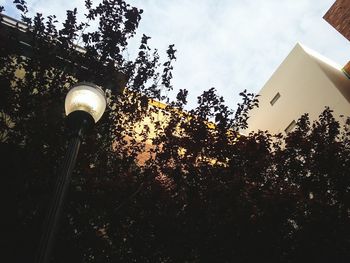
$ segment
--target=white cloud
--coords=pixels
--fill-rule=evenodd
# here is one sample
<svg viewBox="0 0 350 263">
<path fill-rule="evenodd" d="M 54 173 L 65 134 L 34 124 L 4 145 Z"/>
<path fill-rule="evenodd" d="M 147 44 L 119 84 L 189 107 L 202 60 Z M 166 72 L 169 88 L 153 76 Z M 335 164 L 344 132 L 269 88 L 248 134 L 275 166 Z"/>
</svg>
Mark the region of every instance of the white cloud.
<svg viewBox="0 0 350 263">
<path fill-rule="evenodd" d="M 187 1 L 172 1 L 168 2 L 152 0 L 148 1 L 135 0 L 131 2 L 145 9 L 144 19 L 141 30 L 152 36 L 155 47 L 164 43 L 175 43 L 179 51 L 175 72 L 175 88 L 188 88 L 191 92 L 191 100 L 205 89 L 215 86 L 231 105 L 237 104 L 237 94 L 244 89 L 257 92 L 267 80 L 293 47 L 299 41 L 342 64 L 347 60 L 346 56 L 350 50 L 349 43 L 321 18 L 334 1 L 327 0 L 315 2 L 310 0 L 274 0 L 258 1 L 254 0 L 238 1 L 201 1 L 197 0 Z M 147 15 L 152 12 L 152 16 Z"/>
</svg>

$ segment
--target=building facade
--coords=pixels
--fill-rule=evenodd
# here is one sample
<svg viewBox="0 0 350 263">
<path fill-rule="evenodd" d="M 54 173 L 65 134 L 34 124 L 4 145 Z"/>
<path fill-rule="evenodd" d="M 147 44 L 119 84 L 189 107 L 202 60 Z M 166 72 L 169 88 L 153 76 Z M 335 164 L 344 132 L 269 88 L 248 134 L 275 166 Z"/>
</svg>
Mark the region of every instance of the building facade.
<svg viewBox="0 0 350 263">
<path fill-rule="evenodd" d="M 252 131 L 267 130 L 272 133 L 287 133 L 293 129 L 297 121 L 304 113 L 308 113 L 311 120 L 316 120 L 322 111 L 328 106 L 332 109 L 337 120 L 344 121 L 344 117 L 340 115 L 350 116 L 350 80 L 343 71 L 341 67 L 337 65 L 333 62 L 300 44 L 297 44 L 277 69 L 261 90 L 259 93 L 259 107 L 251 111 L 247 130 L 242 132 L 246 134 Z"/>
<path fill-rule="evenodd" d="M 324 16 L 323 18 L 331 25 L 340 33 L 346 38 L 350 41 L 350 0 L 337 0 L 331 7 Z"/>
</svg>

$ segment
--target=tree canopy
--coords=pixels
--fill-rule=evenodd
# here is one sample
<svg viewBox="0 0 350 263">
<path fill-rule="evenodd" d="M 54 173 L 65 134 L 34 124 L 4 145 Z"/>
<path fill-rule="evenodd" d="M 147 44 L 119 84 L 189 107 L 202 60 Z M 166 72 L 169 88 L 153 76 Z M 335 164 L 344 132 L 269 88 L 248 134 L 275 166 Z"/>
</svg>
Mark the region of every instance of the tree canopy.
<svg viewBox="0 0 350 263">
<path fill-rule="evenodd" d="M 171 90 L 172 69 L 176 51 L 174 45 L 169 46 L 166 59 L 162 61 L 157 50 L 151 49 L 148 36 L 142 36 L 137 57 L 131 61 L 125 55 L 130 38 L 134 37 L 141 19 L 142 10 L 127 4 L 122 0 L 104 0 L 96 5 L 86 0 L 85 21 L 77 21 L 77 9 L 67 11 L 67 19 L 60 25 L 54 15 L 37 14 L 32 18 L 28 17 L 25 0 L 14 0 L 23 22 L 10 26 L 0 23 L 0 131 L 3 192 L 5 199 L 2 244 L 6 251 L 2 258 L 11 258 L 13 262 L 32 262 L 38 244 L 42 223 L 65 150 L 67 138 L 63 106 L 66 93 L 73 84 L 82 81 L 91 81 L 104 88 L 108 98 L 107 110 L 101 120 L 87 137 L 80 151 L 58 240 L 55 249 L 54 262 L 249 262 L 257 261 L 276 262 L 349 262 L 350 256 L 350 133 L 348 121 L 341 125 L 333 118 L 331 109 L 326 108 L 317 121 L 311 123 L 307 114 L 300 118 L 295 129 L 286 135 L 274 135 L 261 131 L 244 136 L 238 132 L 247 126 L 248 111 L 258 104 L 257 97 L 247 91 L 241 92 L 242 102 L 235 110 L 230 109 L 212 87 L 198 98 L 198 107 L 185 112 L 187 90 L 180 89 L 175 100 L 168 99 L 166 90 Z M 164 110 L 150 105 L 151 100 L 163 101 L 168 104 Z M 149 152 L 146 159 L 140 162 L 139 155 Z"/>
</svg>

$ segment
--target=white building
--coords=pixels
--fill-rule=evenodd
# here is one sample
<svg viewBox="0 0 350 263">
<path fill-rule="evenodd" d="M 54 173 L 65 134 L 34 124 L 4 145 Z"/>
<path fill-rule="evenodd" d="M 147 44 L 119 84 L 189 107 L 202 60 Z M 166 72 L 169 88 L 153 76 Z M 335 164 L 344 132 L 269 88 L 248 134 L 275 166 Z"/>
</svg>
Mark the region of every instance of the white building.
<svg viewBox="0 0 350 263">
<path fill-rule="evenodd" d="M 250 117 L 248 121 L 248 129 L 243 132 L 248 134 L 250 131 L 267 130 L 272 133 L 287 132 L 293 129 L 297 120 L 305 113 L 309 113 L 311 121 L 317 119 L 320 113 L 328 106 L 334 111 L 334 116 L 340 121 L 344 120 L 340 115 L 350 116 L 350 80 L 344 73 L 341 68 L 333 62 L 300 44 L 297 44 L 274 73 L 264 86 L 259 93 L 259 107 L 250 112 Z"/>
</svg>

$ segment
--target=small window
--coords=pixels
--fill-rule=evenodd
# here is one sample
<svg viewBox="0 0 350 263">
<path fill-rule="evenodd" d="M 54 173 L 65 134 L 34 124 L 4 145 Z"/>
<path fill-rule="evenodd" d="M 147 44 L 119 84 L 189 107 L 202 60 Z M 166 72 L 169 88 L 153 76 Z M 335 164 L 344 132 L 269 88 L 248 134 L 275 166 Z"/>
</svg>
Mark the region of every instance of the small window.
<svg viewBox="0 0 350 263">
<path fill-rule="evenodd" d="M 284 131 L 287 133 L 291 132 L 296 125 L 296 123 L 294 119 L 286 128 Z"/>
<path fill-rule="evenodd" d="M 270 102 L 270 103 L 272 107 L 281 96 L 279 92 L 273 97 L 273 98 Z"/>
</svg>

